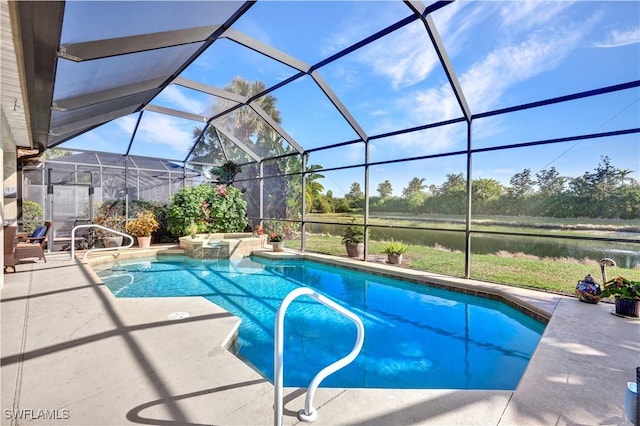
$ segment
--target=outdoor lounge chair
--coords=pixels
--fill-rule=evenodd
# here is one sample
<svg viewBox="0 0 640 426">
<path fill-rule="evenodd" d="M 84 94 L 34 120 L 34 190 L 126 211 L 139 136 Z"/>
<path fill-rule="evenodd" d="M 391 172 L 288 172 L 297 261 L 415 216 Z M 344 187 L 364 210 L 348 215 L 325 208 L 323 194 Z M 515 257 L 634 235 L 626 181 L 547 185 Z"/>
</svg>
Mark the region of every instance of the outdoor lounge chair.
<svg viewBox="0 0 640 426">
<path fill-rule="evenodd" d="M 13 268 L 13 272 L 15 272 L 15 255 L 16 241 L 17 227 L 13 226 L 4 226 L 4 272 L 6 273 L 8 268 Z"/>
<path fill-rule="evenodd" d="M 27 242 L 17 242 L 15 250 L 15 257 L 16 263 L 22 259 L 36 257 L 45 261 L 46 263 L 46 259 L 44 253 L 44 248 L 46 244 L 48 235 L 51 229 L 51 222 L 46 221 L 43 226 L 38 226 L 31 236 L 27 237 Z"/>
</svg>

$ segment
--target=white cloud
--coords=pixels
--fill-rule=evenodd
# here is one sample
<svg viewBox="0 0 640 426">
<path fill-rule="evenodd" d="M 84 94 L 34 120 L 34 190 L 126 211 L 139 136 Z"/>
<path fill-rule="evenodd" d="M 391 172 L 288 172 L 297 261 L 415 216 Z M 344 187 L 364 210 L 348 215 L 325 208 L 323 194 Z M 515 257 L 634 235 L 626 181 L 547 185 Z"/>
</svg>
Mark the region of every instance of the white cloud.
<svg viewBox="0 0 640 426">
<path fill-rule="evenodd" d="M 421 22 L 417 21 L 405 27 L 366 47 L 357 57 L 359 61 L 372 68 L 375 73 L 389 78 L 393 88 L 406 87 L 419 82 L 426 78 L 438 63 L 438 58 L 431 47 L 431 43 Z"/>
<path fill-rule="evenodd" d="M 139 114 L 130 114 L 115 121 L 116 124 L 126 133 L 130 135 L 134 130 L 138 115 Z"/>
<path fill-rule="evenodd" d="M 343 31 L 333 33 L 321 44 L 320 49 L 320 54 L 324 57 L 334 54 L 344 49 L 353 43 L 352 38 L 354 37 L 348 33 L 358 33 L 361 31 L 359 29 L 355 30 L 353 26 L 345 26 Z"/>
<path fill-rule="evenodd" d="M 636 27 L 626 31 L 612 30 L 607 36 L 605 40 L 594 43 L 595 47 L 601 47 L 605 48 L 625 46 L 625 45 L 634 44 L 640 43 L 640 26 Z"/>
<path fill-rule="evenodd" d="M 167 145 L 179 150 L 184 150 L 185 141 L 190 141 L 192 137 L 191 131 L 181 129 L 179 124 L 169 117 L 160 116 L 156 116 L 152 118 L 144 120 L 139 129 L 140 137 L 151 142 Z"/>
<path fill-rule="evenodd" d="M 341 65 L 338 63 L 330 70 L 334 78 L 342 84 L 346 86 L 351 86 L 359 83 L 358 78 L 358 74 L 356 70 L 351 67 Z"/>
<path fill-rule="evenodd" d="M 502 18 L 502 25 L 507 28 L 520 31 L 538 27 L 543 27 L 548 25 L 565 10 L 575 3 L 571 1 L 550 1 L 542 2 L 538 0 L 524 0 L 526 1 L 507 2 L 501 3 L 500 17 Z"/>
<path fill-rule="evenodd" d="M 529 0 L 522 2 L 510 2 L 506 4 L 501 2 L 456 2 L 435 14 L 434 19 L 438 31 L 446 45 L 448 55 L 452 58 L 457 56 L 470 36 L 486 29 L 478 29 L 488 20 L 498 15 L 499 25 L 505 31 L 520 31 L 538 27 L 543 28 L 553 26 L 553 20 L 574 3 L 572 2 L 542 2 L 535 0 Z M 417 21 L 364 48 L 358 59 L 373 69 L 376 74 L 388 77 L 394 89 L 413 85 L 422 81 L 428 77 L 435 67 L 439 67 L 439 62 L 422 23 Z"/>
<path fill-rule="evenodd" d="M 326 57 L 336 53 L 356 43 L 389 25 L 389 23 L 402 17 L 409 15 L 410 9 L 398 2 L 393 2 L 381 1 L 376 3 L 375 8 L 365 2 L 353 2 L 349 3 L 345 2 L 341 7 L 345 11 L 340 18 L 341 19 L 332 30 L 329 34 L 319 45 L 319 50 L 322 57 Z M 349 9 L 344 8 L 348 3 Z M 371 12 L 375 9 L 375 13 Z"/>
<path fill-rule="evenodd" d="M 466 135 L 464 130 L 458 126 L 446 126 L 432 129 L 426 134 L 419 132 L 414 132 L 399 135 L 389 138 L 388 142 L 405 150 L 402 157 L 405 157 L 436 154 L 466 141 Z M 461 144 L 460 149 L 465 148 Z"/>
<path fill-rule="evenodd" d="M 490 52 L 485 58 L 472 66 L 460 79 L 467 101 L 474 107 L 476 112 L 487 110 L 495 105 L 507 89 L 536 75 L 554 68 L 576 47 L 587 31 L 589 24 L 578 27 L 567 26 L 561 29 L 555 28 L 549 31 L 532 33 L 528 38 L 517 44 L 506 46 Z"/>
<path fill-rule="evenodd" d="M 175 85 L 169 85 L 162 91 L 154 101 L 154 103 L 158 102 L 167 103 L 171 109 L 172 108 L 195 114 L 203 114 L 207 106 L 195 98 L 188 96 L 184 93 Z"/>
<path fill-rule="evenodd" d="M 134 143 L 140 143 L 144 142 L 149 143 L 165 145 L 170 147 L 178 152 L 185 152 L 192 138 L 192 128 L 187 130 L 172 117 L 159 114 L 146 113 L 138 129 Z M 118 120 L 118 125 L 126 132 L 132 134 L 136 119 L 131 116 L 127 116 L 122 120 Z"/>
<path fill-rule="evenodd" d="M 436 12 L 433 16 L 437 29 L 445 45 L 447 52 L 450 58 L 454 58 L 470 40 L 470 35 L 473 34 L 474 28 L 484 24 L 484 21 L 489 20 L 494 16 L 497 3 L 493 2 L 455 2 Z"/>
<path fill-rule="evenodd" d="M 527 37 L 514 43 L 502 45 L 489 52 L 469 67 L 459 78 L 465 97 L 473 112 L 481 112 L 495 108 L 499 101 L 510 88 L 546 71 L 553 69 L 578 47 L 598 19 L 595 15 L 590 19 L 573 25 L 566 23 L 557 27 L 550 22 L 537 31 L 530 31 Z M 417 123 L 434 122 L 460 117 L 461 111 L 448 83 L 443 83 L 440 87 L 414 92 L 395 102 L 394 109 L 404 112 L 403 116 L 379 121 L 377 131 L 382 132 Z M 424 144 L 424 138 L 419 135 L 404 135 L 394 138 L 394 142 L 408 149 L 412 147 L 420 149 L 423 154 L 457 146 L 465 130 L 455 126 L 448 126 L 437 130 L 431 138 L 427 149 Z M 543 16 L 549 20 L 565 7 L 553 4 L 545 8 L 536 7 L 536 20 Z M 508 14 L 508 23 L 514 25 L 524 19 L 524 11 L 519 14 Z M 488 134 L 496 132 L 496 123 L 487 123 L 479 129 Z M 523 10 L 530 10 L 534 5 L 526 4 Z M 454 13 L 449 18 L 454 20 Z"/>
</svg>

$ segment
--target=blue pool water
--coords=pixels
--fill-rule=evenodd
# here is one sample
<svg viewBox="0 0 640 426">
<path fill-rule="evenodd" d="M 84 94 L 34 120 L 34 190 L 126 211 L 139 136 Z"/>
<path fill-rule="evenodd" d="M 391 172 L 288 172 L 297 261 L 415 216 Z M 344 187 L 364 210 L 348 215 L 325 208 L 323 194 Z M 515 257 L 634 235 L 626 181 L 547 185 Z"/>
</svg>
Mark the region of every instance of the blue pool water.
<svg viewBox="0 0 640 426">
<path fill-rule="evenodd" d="M 365 326 L 365 341 L 362 351 L 353 363 L 326 379 L 321 386 L 333 387 L 472 389 L 514 390 L 539 341 L 544 325 L 514 309 L 495 301 L 303 260 L 277 261 L 248 257 L 239 261 L 219 260 L 196 260 L 180 256 L 161 256 L 157 260 L 131 263 L 119 262 L 112 269 L 97 272 L 116 297 L 202 296 L 242 319 L 239 331 L 239 355 L 273 381 L 273 340 L 275 313 L 286 293 L 300 286 L 310 287 L 336 301 L 360 316 Z M 291 304 L 285 320 L 285 386 L 306 387 L 317 372 L 350 351 L 355 341 L 356 329 L 352 322 L 304 295 Z"/>
</svg>

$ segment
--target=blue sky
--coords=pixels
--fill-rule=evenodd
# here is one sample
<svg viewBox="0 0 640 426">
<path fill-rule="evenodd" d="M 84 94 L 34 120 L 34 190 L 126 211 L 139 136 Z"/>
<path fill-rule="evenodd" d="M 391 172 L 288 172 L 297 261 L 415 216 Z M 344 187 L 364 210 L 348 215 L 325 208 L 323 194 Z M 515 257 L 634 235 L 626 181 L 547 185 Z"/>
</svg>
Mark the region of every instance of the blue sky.
<svg viewBox="0 0 640 426">
<path fill-rule="evenodd" d="M 432 14 L 472 114 L 640 79 L 640 2 L 554 1 L 550 2 L 458 1 Z M 318 71 L 369 136 L 462 116 L 456 100 L 422 24 L 417 21 L 324 67 Z M 410 10 L 400 1 L 348 2 L 258 2 L 233 27 L 311 65 L 410 14 Z M 473 121 L 473 147 L 484 147 L 620 129 L 640 127 L 640 88 L 617 94 Z M 473 157 L 473 178 L 492 178 L 507 184 L 510 177 L 528 167 L 534 172 L 555 166 L 562 175 L 575 176 L 594 169 L 602 156 L 608 155 L 616 167 L 634 170 L 633 178 L 640 179 L 640 135 L 541 146 L 527 149 L 491 152 Z M 341 117 L 309 76 L 274 92 L 282 117 L 282 127 L 302 146 L 308 149 L 358 138 Z M 222 88 L 236 75 L 273 85 L 294 74 L 294 70 L 227 40 L 219 40 L 184 72 L 185 77 Z M 456 125 L 371 142 L 371 162 L 460 150 L 466 146 L 466 125 Z M 194 122 L 147 112 L 131 154 L 183 159 L 190 147 Z M 379 182 L 390 179 L 396 196 L 412 177 L 425 178 L 426 184 L 441 184 L 448 173 L 465 172 L 464 156 L 372 167 L 370 177 L 373 191 Z M 114 152 L 127 145 L 137 116 L 127 116 L 62 145 L 79 148 L 89 141 L 93 149 Z M 194 113 L 207 114 L 215 103 L 214 98 L 171 85 L 152 103 Z M 364 161 L 364 147 L 359 144 L 312 154 L 312 162 L 331 167 Z M 348 191 L 352 181 L 363 183 L 362 170 L 328 172 L 323 185 L 339 196 Z"/>
</svg>

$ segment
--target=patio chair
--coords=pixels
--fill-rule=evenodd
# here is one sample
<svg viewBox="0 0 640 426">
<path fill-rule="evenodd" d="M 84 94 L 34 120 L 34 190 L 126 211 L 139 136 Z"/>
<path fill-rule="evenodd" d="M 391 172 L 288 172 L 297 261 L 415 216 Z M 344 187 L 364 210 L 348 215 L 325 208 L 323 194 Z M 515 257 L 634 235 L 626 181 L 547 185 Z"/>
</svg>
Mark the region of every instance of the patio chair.
<svg viewBox="0 0 640 426">
<path fill-rule="evenodd" d="M 15 250 L 15 258 L 17 262 L 23 259 L 36 257 L 45 261 L 46 263 L 46 258 L 44 252 L 44 248 L 46 244 L 48 235 L 51 229 L 51 222 L 47 221 L 44 225 L 38 226 L 31 236 L 27 237 L 27 242 L 17 242 Z"/>
<path fill-rule="evenodd" d="M 13 226 L 4 226 L 4 272 L 7 273 L 7 268 L 13 268 L 13 272 L 16 272 L 15 267 L 15 255 L 16 241 L 17 227 Z"/>
</svg>

